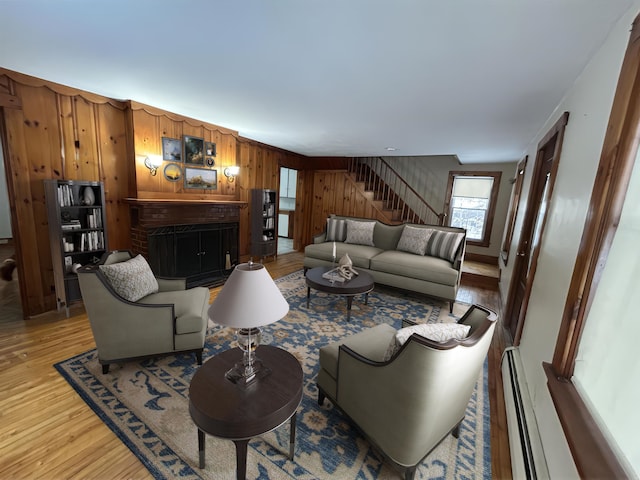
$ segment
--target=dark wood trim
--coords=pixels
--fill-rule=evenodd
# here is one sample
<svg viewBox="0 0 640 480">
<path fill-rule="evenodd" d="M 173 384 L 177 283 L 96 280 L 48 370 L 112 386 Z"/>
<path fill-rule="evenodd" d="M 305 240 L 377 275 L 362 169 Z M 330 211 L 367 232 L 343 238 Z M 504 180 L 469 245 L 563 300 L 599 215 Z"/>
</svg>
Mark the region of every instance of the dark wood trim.
<svg viewBox="0 0 640 480">
<path fill-rule="evenodd" d="M 569 381 L 556 375 L 553 366 L 547 362 L 543 362 L 543 366 L 547 379 L 548 387 L 575 462 L 580 478 L 609 479 L 617 479 L 628 478 L 628 474 L 622 467 L 603 434 L 574 385 Z"/>
<path fill-rule="evenodd" d="M 544 161 L 544 147 L 556 137 L 554 148 L 553 163 L 550 173 L 549 187 L 546 198 L 547 205 L 551 199 L 561 152 L 564 130 L 568 122 L 569 112 L 564 112 L 539 143 L 527 203 L 527 207 L 518 245 L 518 252 L 528 252 L 531 257 L 531 266 L 529 270 L 522 305 L 516 305 L 515 298 L 522 269 L 527 267 L 524 262 L 530 257 L 518 256 L 514 266 L 506 302 L 505 313 L 506 324 L 513 331 L 512 321 L 518 322 L 514 335 L 514 345 L 518 345 L 522 331 L 531 290 L 537 267 L 537 262 L 539 254 L 539 246 L 529 245 L 532 236 L 537 210 L 532 207 L 540 188 L 540 175 Z M 513 315 L 516 307 L 520 307 L 520 315 L 515 319 Z M 541 239 L 544 232 L 544 220 L 539 234 Z"/>
<path fill-rule="evenodd" d="M 505 234 L 501 251 L 501 257 L 505 266 L 507 265 L 510 247 L 513 239 L 513 235 L 523 186 L 526 167 L 528 160 L 528 155 L 518 163 L 514 179 L 511 181 L 514 183 L 513 192 L 510 203 L 509 211 L 507 219 L 507 230 Z"/>
<path fill-rule="evenodd" d="M 570 378 L 573 373 L 575 358 L 584 322 L 587 316 L 616 231 L 636 155 L 640 133 L 640 50 L 638 17 L 633 24 L 632 37 L 625 56 L 603 145 L 600 162 L 596 176 L 584 229 L 564 310 L 553 359 L 554 368 L 563 378 Z"/>
<path fill-rule="evenodd" d="M 488 255 L 484 255 L 470 252 L 466 251 L 464 259 L 466 260 L 473 261 L 481 263 L 484 263 L 489 265 L 498 266 L 498 257 Z"/>
</svg>

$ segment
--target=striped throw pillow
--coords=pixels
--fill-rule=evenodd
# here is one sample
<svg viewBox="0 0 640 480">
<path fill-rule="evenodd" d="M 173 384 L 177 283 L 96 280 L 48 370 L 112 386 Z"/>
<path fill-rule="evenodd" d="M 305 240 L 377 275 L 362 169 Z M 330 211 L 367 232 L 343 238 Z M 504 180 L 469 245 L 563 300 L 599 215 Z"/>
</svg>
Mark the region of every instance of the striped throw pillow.
<svg viewBox="0 0 640 480">
<path fill-rule="evenodd" d="M 464 235 L 463 233 L 435 230 L 429 240 L 426 251 L 426 255 L 434 256 L 453 262 Z"/>
<path fill-rule="evenodd" d="M 346 226 L 344 219 L 327 218 L 327 230 L 326 241 L 334 241 L 343 242 L 346 238 L 347 231 Z"/>
</svg>

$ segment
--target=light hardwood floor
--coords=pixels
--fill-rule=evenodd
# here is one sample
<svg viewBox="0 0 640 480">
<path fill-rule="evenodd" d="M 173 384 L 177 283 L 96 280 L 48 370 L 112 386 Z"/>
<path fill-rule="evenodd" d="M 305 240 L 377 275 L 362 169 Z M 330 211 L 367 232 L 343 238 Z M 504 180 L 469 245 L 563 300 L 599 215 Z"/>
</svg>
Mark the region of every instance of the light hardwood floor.
<svg viewBox="0 0 640 480">
<path fill-rule="evenodd" d="M 52 364 L 96 347 L 82 305 L 71 307 L 70 319 L 63 313 L 52 312 L 25 321 L 4 309 L 0 313 L 0 479 L 151 479 L 149 472 L 129 450 L 93 412 L 57 372 Z M 500 354 L 510 339 L 499 324 L 489 356 L 490 377 L 489 381 L 491 416 L 492 478 L 511 478 L 508 443 L 499 366 Z M 460 301 L 484 305 L 501 313 L 500 299 L 497 291 L 462 286 L 458 297 Z M 277 278 L 302 268 L 302 253 L 280 255 L 277 260 L 266 264 L 272 276 Z M 219 289 L 212 289 L 212 300 Z"/>
</svg>

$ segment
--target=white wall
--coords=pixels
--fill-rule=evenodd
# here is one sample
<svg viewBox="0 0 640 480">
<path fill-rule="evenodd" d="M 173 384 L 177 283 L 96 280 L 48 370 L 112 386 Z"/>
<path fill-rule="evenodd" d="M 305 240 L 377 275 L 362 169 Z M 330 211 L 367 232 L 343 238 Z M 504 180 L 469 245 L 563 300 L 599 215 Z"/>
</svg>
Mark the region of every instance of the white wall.
<svg viewBox="0 0 640 480">
<path fill-rule="evenodd" d="M 7 186 L 2 147 L 0 142 L 0 239 L 12 238 L 11 221 Z"/>
<path fill-rule="evenodd" d="M 507 213 L 511 194 L 512 186 L 509 180 L 514 177 L 518 159 L 514 159 L 513 163 L 460 164 L 454 156 L 425 156 L 403 157 L 384 157 L 387 162 L 438 212 L 443 211 L 447 185 L 450 171 L 498 171 L 502 173 L 489 247 L 467 246 L 465 251 L 478 254 L 499 257 Z"/>
<path fill-rule="evenodd" d="M 521 341 L 521 354 L 552 479 L 578 477 L 549 394 L 542 366 L 543 361 L 551 361 L 584 224 L 622 61 L 629 38 L 630 27 L 640 8 L 640 0 L 634 0 L 634 5 L 613 28 L 610 35 L 544 126 L 531 142 L 526 152 L 533 161 L 528 166 L 509 258 L 514 258 L 524 215 L 538 143 L 565 110 L 570 112 L 563 145 L 561 159 L 552 197 L 545 231 L 541 243 L 542 247 Z M 502 271 L 501 291 L 505 302 L 515 262 L 510 262 Z"/>
</svg>

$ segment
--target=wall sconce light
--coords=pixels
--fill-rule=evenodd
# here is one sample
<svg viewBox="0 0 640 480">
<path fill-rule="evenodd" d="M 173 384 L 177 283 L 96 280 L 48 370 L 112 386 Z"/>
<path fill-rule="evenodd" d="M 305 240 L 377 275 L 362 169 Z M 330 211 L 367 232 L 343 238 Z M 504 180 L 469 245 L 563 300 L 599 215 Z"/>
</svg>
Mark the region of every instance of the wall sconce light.
<svg viewBox="0 0 640 480">
<path fill-rule="evenodd" d="M 144 165 L 150 170 L 150 174 L 154 177 L 157 173 L 157 169 L 162 165 L 162 157 L 158 155 L 148 155 L 144 161 Z"/>
<path fill-rule="evenodd" d="M 223 173 L 226 176 L 229 183 L 233 183 L 234 182 L 236 177 L 239 173 L 239 166 L 231 166 L 225 168 Z"/>
</svg>

